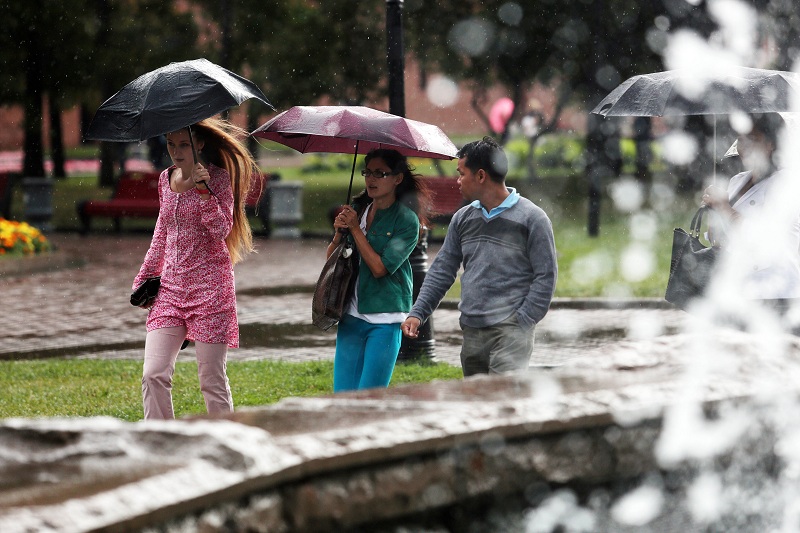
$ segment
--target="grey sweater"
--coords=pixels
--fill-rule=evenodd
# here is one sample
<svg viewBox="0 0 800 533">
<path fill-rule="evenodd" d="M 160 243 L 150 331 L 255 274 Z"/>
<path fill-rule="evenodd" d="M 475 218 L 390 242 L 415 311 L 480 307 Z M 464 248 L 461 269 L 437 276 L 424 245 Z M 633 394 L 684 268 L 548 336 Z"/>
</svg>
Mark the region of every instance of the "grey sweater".
<svg viewBox="0 0 800 533">
<path fill-rule="evenodd" d="M 547 312 L 554 293 L 557 275 L 556 252 L 551 222 L 543 210 L 522 196 L 515 205 L 490 219 L 483 214 L 483 210 L 469 205 L 460 209 L 453 217 L 443 244 L 431 266 L 409 315 L 424 321 L 431 315 L 455 280 L 462 263 L 464 268 L 461 280 L 461 322 L 466 326 L 478 328 L 494 325 L 516 313 L 521 327 L 532 327 L 542 319 Z"/>
</svg>

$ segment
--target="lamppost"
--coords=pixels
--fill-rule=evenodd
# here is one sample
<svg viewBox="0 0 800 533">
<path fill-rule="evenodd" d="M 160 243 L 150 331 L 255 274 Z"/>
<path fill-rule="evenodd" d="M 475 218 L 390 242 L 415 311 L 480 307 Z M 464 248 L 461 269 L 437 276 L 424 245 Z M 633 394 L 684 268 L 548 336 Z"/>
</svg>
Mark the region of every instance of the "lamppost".
<svg viewBox="0 0 800 533">
<path fill-rule="evenodd" d="M 386 0 L 387 56 L 387 60 L 389 88 L 389 112 L 398 116 L 405 117 L 404 86 L 404 58 L 402 16 L 403 0 Z M 403 360 L 413 359 L 419 357 L 433 357 L 435 345 L 433 330 L 433 320 L 431 316 L 419 329 L 417 338 L 411 339 L 403 337 L 398 359 Z M 419 240 L 410 257 L 413 279 L 413 298 L 416 299 L 427 271 L 427 243 L 428 229 L 423 227 Z"/>
</svg>

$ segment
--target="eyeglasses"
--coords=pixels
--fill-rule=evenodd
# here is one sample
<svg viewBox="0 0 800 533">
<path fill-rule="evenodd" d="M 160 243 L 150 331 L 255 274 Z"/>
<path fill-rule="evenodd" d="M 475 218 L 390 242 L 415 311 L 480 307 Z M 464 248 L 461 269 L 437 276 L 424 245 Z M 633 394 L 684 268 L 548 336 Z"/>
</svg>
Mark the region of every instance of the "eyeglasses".
<svg viewBox="0 0 800 533">
<path fill-rule="evenodd" d="M 370 176 L 381 179 L 392 175 L 394 174 L 390 172 L 378 171 L 380 170 L 370 171 L 369 169 L 365 169 L 361 171 L 361 175 L 365 177 L 370 177 Z"/>
</svg>

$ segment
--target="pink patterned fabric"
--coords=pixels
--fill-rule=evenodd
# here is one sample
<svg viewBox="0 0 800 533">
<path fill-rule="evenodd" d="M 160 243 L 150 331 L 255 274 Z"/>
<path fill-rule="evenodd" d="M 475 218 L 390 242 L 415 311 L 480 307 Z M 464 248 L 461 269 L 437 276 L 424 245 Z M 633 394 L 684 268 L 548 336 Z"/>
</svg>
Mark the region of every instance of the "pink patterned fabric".
<svg viewBox="0 0 800 533">
<path fill-rule="evenodd" d="M 194 188 L 184 193 L 176 193 L 170 189 L 169 176 L 174 167 L 165 170 L 159 177 L 160 210 L 151 244 L 133 284 L 134 290 L 148 277 L 161 275 L 161 285 L 155 304 L 150 308 L 147 320 L 147 331 L 169 327 L 186 326 L 188 339 L 212 344 L 225 343 L 232 348 L 238 347 L 239 338 L 233 268 L 225 240 L 232 227 L 233 213 L 233 197 L 229 175 L 227 170 L 208 164 L 210 178 L 209 187 L 214 193 L 208 201 L 203 201 Z"/>
</svg>

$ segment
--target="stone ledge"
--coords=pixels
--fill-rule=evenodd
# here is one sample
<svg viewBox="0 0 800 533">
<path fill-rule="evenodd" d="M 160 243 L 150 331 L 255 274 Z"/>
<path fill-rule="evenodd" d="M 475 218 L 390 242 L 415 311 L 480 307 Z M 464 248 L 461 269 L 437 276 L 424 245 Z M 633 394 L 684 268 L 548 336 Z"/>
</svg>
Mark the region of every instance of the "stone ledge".
<svg viewBox="0 0 800 533">
<path fill-rule="evenodd" d="M 687 393 L 717 418 L 739 404 L 759 406 L 767 390 L 773 398 L 791 398 L 800 390 L 800 339 L 792 337 L 767 339 L 722 329 L 699 336 L 677 335 L 598 348 L 588 357 L 555 370 L 524 375 L 485 376 L 313 398 L 289 399 L 270 407 L 243 409 L 221 419 L 198 417 L 171 422 L 127 424 L 114 419 L 8 420 L 0 422 L 0 487 L 0 531 L 95 531 L 154 527 L 164 531 L 199 530 L 219 520 L 237 526 L 230 531 L 343 531 L 438 509 L 477 497 L 502 498 L 537 483 L 565 486 L 612 483 L 678 466 L 656 460 L 655 442 L 660 433 L 663 412 L 686 403 Z M 697 360 L 697 353 L 716 363 L 707 373 L 685 380 L 681 377 Z"/>
<path fill-rule="evenodd" d="M 11 277 L 36 273 L 49 272 L 65 268 L 75 268 L 84 265 L 84 260 L 73 257 L 61 250 L 54 250 L 46 253 L 30 256 L 26 256 L 0 259 L 0 278 Z"/>
</svg>

